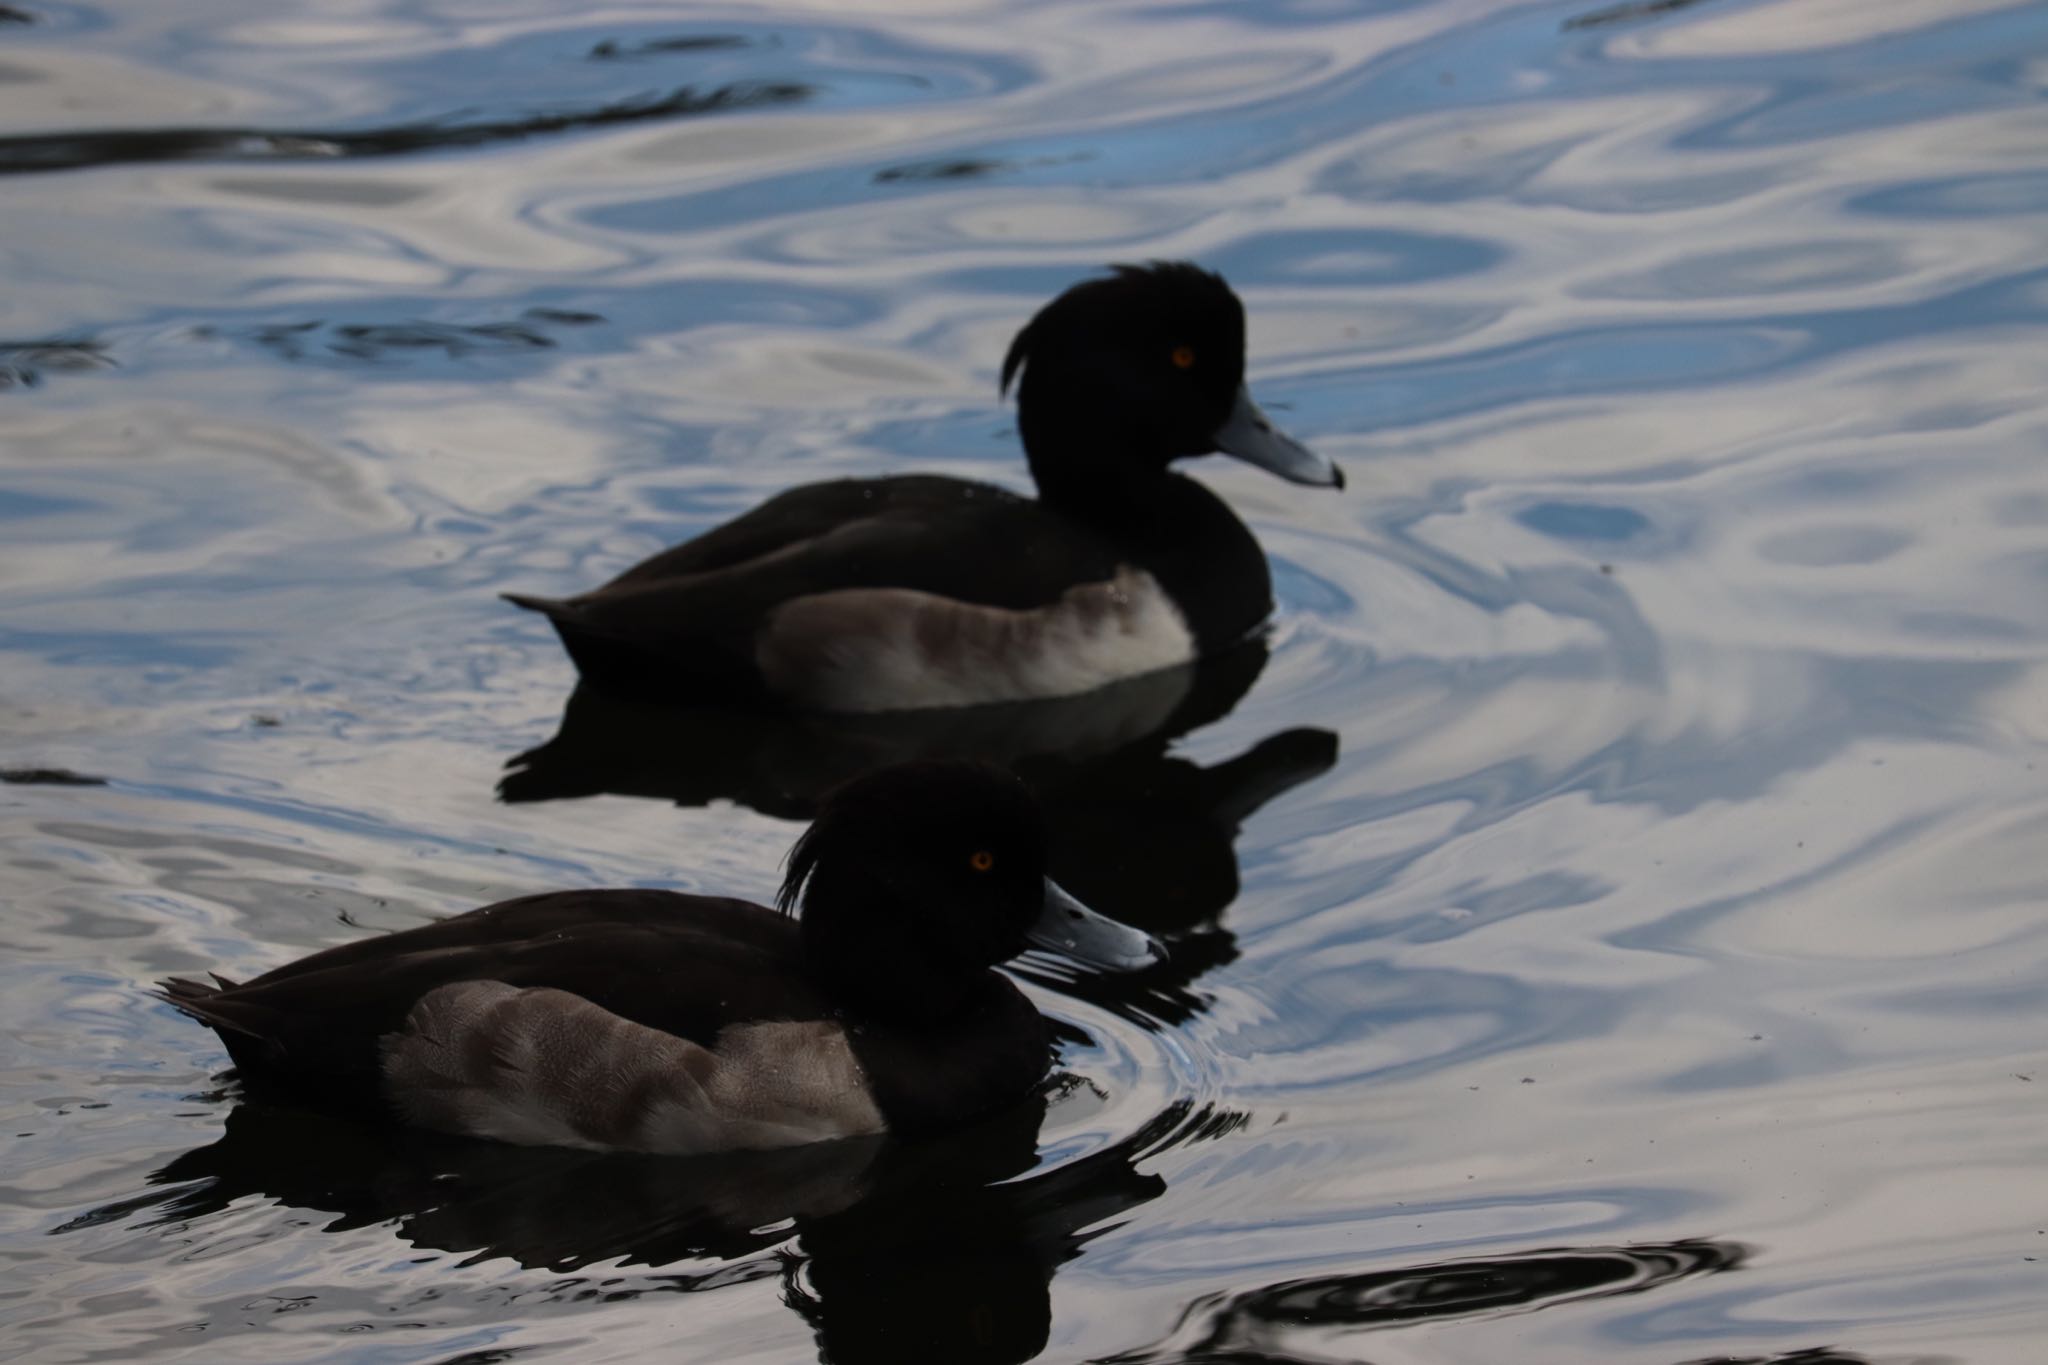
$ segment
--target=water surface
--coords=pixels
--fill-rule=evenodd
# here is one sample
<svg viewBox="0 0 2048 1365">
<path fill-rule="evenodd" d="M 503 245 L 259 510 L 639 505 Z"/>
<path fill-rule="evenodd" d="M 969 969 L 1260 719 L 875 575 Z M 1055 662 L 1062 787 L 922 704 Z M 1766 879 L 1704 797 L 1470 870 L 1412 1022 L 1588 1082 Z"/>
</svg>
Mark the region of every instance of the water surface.
<svg viewBox="0 0 2048 1365">
<path fill-rule="evenodd" d="M 0 783 L 6 1357 L 53 1362 L 845 1361 L 1966 1362 L 2033 1364 L 2048 1333 L 2048 861 L 2048 106 L 2048 7 L 1991 0 L 1549 0 L 898 0 L 894 4 L 566 6 L 461 0 L 93 5 L 16 0 L 0 23 L 0 767 L 105 779 Z M 1263 658 L 1198 703 L 1136 693 L 1063 734 L 1097 745 L 1079 766 L 1044 766 L 1099 899 L 1176 937 L 1175 971 L 1122 989 L 1029 969 L 1066 1042 L 1045 1101 L 932 1151 L 861 1145 L 704 1162 L 616 1162 L 383 1136 L 236 1105 L 216 1040 L 140 992 L 166 972 L 256 972 L 314 947 L 542 887 L 636 883 L 769 895 L 812 769 L 742 769 L 775 789 L 710 791 L 668 760 L 570 787 L 561 767 L 503 765 L 557 735 L 574 677 L 544 625 L 494 597 L 584 587 L 794 481 L 919 467 L 1021 484 L 1012 419 L 993 392 L 1003 346 L 1042 298 L 1108 260 L 1192 257 L 1226 272 L 1249 303 L 1255 386 L 1278 416 L 1352 474 L 1341 497 L 1204 463 L 1274 556 L 1280 608 Z"/>
</svg>

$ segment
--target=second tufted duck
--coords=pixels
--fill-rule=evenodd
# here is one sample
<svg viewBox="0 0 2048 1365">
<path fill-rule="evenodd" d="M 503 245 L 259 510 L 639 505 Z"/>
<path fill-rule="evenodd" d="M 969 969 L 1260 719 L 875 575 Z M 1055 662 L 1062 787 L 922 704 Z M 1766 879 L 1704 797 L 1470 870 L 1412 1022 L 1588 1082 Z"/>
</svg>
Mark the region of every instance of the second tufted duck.
<svg viewBox="0 0 2048 1365">
<path fill-rule="evenodd" d="M 243 982 L 165 981 L 163 998 L 218 1032 L 249 1090 L 346 1112 L 384 1114 L 423 1128 L 514 1143 L 676 1153 L 789 1146 L 827 1138 L 948 1128 L 1030 1094 L 1051 1065 L 1046 1023 L 1019 988 L 992 968 L 1037 943 L 1115 970 L 1139 969 L 1163 951 L 1147 935 L 1091 913 L 1045 878 L 1046 838 L 1036 805 L 1018 780 L 977 764 L 927 763 L 884 769 L 841 788 L 792 851 L 780 901 L 800 919 L 740 901 L 654 890 L 561 891 L 516 899 L 397 933 L 332 947 Z"/>
</svg>

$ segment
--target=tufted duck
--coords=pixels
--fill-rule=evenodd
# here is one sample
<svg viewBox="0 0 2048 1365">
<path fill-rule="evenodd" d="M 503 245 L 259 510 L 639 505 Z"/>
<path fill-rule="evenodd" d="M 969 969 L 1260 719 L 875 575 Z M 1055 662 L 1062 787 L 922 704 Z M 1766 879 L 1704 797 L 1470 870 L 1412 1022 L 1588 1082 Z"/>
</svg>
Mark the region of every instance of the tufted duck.
<svg viewBox="0 0 2048 1365">
<path fill-rule="evenodd" d="M 1269 567 L 1253 535 L 1213 492 L 1169 468 L 1178 459 L 1222 451 L 1298 483 L 1342 488 L 1340 469 L 1273 427 L 1246 389 L 1243 304 L 1221 278 L 1187 263 L 1153 263 L 1075 285 L 1041 310 L 1013 341 L 1001 370 L 1004 389 L 1017 379 L 1020 429 L 1039 497 L 1034 501 L 984 483 L 921 474 L 801 485 L 581 596 L 557 600 L 508 593 L 509 601 L 548 615 L 586 679 L 692 700 L 840 712 L 916 710 L 1069 695 L 1222 651 L 1245 638 L 1272 610 Z"/>
<path fill-rule="evenodd" d="M 737 900 L 640 889 L 553 892 L 511 900 L 401 932 L 328 948 L 245 982 L 164 981 L 162 997 L 220 1034 L 248 1089 L 345 1111 L 384 1113 L 423 1128 L 525 1144 L 678 1153 L 789 1146 L 827 1138 L 948 1128 L 1028 1095 L 1051 1065 L 1045 1021 L 1012 981 L 991 969 L 1037 943 L 1114 970 L 1140 969 L 1162 953 L 1150 937 L 1088 911 L 1045 877 L 1046 837 L 1036 805 L 1018 780 L 977 764 L 924 762 L 883 769 L 840 788 L 791 852 L 779 904 L 799 918 Z"/>
</svg>

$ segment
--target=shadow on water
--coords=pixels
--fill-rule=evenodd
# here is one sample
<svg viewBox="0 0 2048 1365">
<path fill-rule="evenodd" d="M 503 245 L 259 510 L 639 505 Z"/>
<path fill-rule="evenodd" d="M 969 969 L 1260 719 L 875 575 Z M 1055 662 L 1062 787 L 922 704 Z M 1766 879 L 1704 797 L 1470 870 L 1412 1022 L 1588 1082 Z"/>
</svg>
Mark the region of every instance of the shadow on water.
<svg viewBox="0 0 2048 1365">
<path fill-rule="evenodd" d="M 1685 1361 L 1680 1365 L 1883 1365 L 1883 1363 L 1861 1354 L 1823 1346 L 1764 1356 L 1718 1356 Z M 1916 1356 L 1909 1362 L 1899 1361 L 1895 1365 L 1954 1365 L 1948 1358 Z"/>
<path fill-rule="evenodd" d="M 1698 1277 L 1740 1269 L 1752 1255 L 1748 1246 L 1728 1241 L 1689 1239 L 1667 1243 L 1543 1249 L 1509 1256 L 1450 1261 L 1353 1274 L 1292 1279 L 1246 1291 L 1210 1295 L 1192 1302 L 1166 1342 L 1104 1359 L 1099 1365 L 1223 1365 L 1227 1362 L 1298 1365 L 1330 1361 L 1365 1362 L 1340 1339 L 1355 1333 L 1458 1319 L 1532 1311 L 1557 1304 L 1640 1293 Z"/>
<path fill-rule="evenodd" d="M 941 1141 L 845 1140 L 784 1150 L 686 1158 L 630 1156 L 472 1142 L 250 1103 L 232 1109 L 220 1140 L 177 1157 L 150 1178 L 176 1189 L 101 1206 L 54 1230 L 60 1234 L 146 1215 L 148 1225 L 192 1224 L 251 1196 L 336 1214 L 330 1233 L 387 1221 L 412 1246 L 565 1273 L 603 1262 L 659 1268 L 685 1259 L 729 1262 L 705 1272 L 663 1274 L 587 1292 L 604 1300 L 709 1289 L 779 1276 L 785 1301 L 816 1333 L 824 1359 L 844 1365 L 873 1361 L 943 1360 L 985 1365 L 1031 1360 L 1048 1342 L 1050 1279 L 1091 1239 L 1166 1190 L 1161 1177 L 1136 1170 L 1140 1160 L 1196 1136 L 1188 1101 L 1170 1106 L 1122 1140 L 1055 1167 L 1037 1170 L 1037 1135 L 1048 1106 L 1042 1097 Z M 580 1280 L 550 1290 L 573 1298 Z"/>
<path fill-rule="evenodd" d="M 16 785 L 73 786 L 105 786 L 108 779 L 61 768 L 38 767 L 0 767 L 0 784 Z"/>
<path fill-rule="evenodd" d="M 0 342 L 0 391 L 38 386 L 46 372 L 68 372 L 107 368 L 117 363 L 105 353 L 103 343 L 89 340 L 46 340 L 23 342 Z"/>
<path fill-rule="evenodd" d="M 816 93 L 813 86 L 794 82 L 752 82 L 702 89 L 686 86 L 664 93 L 584 108 L 470 120 L 457 117 L 366 129 L 142 128 L 56 132 L 0 137 L 0 175 L 50 172 L 122 164 L 198 160 L 239 161 L 293 161 L 396 156 L 482 147 L 561 133 L 800 103 Z"/>
<path fill-rule="evenodd" d="M 324 320 L 268 324 L 242 329 L 200 325 L 191 334 L 200 338 L 222 337 L 252 343 L 287 361 L 330 359 L 381 362 L 425 353 L 455 360 L 474 355 L 549 349 L 559 344 L 549 332 L 564 327 L 582 327 L 605 322 L 604 316 L 590 312 L 531 306 L 511 320 L 465 324 L 424 320 L 389 323 L 330 323 Z"/>
<path fill-rule="evenodd" d="M 189 328 L 190 338 L 255 345 L 284 361 L 387 364 L 423 358 L 455 361 L 473 358 L 552 350 L 562 344 L 555 334 L 565 328 L 588 328 L 608 321 L 603 315 L 581 310 L 535 306 L 522 309 L 514 318 L 467 323 L 422 319 L 387 322 L 333 322 L 325 319 L 241 326 L 202 323 Z M 0 392 L 39 387 L 46 375 L 110 369 L 119 365 L 104 340 L 53 340 L 0 343 Z"/>
<path fill-rule="evenodd" d="M 685 53 L 728 50 L 746 47 L 751 43 L 747 37 L 735 34 L 710 34 L 706 35 L 678 35 L 631 41 L 604 40 L 594 45 L 587 54 L 589 59 L 627 61 Z"/>
<path fill-rule="evenodd" d="M 1015 168 L 1015 162 L 984 158 L 951 158 L 910 163 L 885 168 L 874 173 L 872 178 L 875 183 L 939 182 L 968 180 L 997 174 Z"/>
<path fill-rule="evenodd" d="M 1627 0 L 1627 2 L 1605 7 L 1566 19 L 1560 27 L 1565 32 L 1633 23 L 1688 9 L 1702 0 Z"/>
<path fill-rule="evenodd" d="M 1205 766 L 1167 752 L 1175 740 L 1230 713 L 1267 663 L 1267 645 L 1256 639 L 1225 655 L 1184 668 L 1161 671 L 1076 697 L 1032 703 L 922 712 L 843 716 L 664 706 L 580 685 L 571 696 L 555 738 L 510 760 L 498 794 L 513 804 L 604 793 L 659 798 L 692 807 L 724 798 L 776 817 L 806 821 L 833 787 L 873 768 L 916 759 L 973 758 L 1007 767 L 1034 789 L 1047 816 L 1053 876 L 1085 902 L 1169 940 L 1169 960 L 1140 973 L 1072 975 L 1045 962 L 1025 966 L 1022 973 L 1084 999 L 1170 1023 L 1186 1019 L 1203 1003 L 1187 989 L 1201 974 L 1236 957 L 1235 938 L 1216 921 L 1239 894 L 1239 873 L 1234 844 L 1242 823 L 1273 798 L 1328 771 L 1337 759 L 1337 736 L 1307 726 L 1277 732 L 1227 761 Z"/>
</svg>

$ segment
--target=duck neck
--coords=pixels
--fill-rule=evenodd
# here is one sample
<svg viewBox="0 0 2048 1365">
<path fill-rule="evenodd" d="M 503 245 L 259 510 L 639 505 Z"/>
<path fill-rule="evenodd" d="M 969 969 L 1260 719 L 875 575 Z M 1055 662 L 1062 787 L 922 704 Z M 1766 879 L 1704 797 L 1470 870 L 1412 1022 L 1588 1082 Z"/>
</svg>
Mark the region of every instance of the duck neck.
<svg viewBox="0 0 2048 1365">
<path fill-rule="evenodd" d="M 1176 480 L 1168 471 L 1168 459 L 1135 454 L 1119 433 L 1097 422 L 1061 421 L 1041 414 L 1027 402 L 1021 407 L 1019 424 L 1028 463 L 1042 503 L 1078 520 L 1124 532 L 1146 526 L 1157 516 L 1161 490 Z"/>
<path fill-rule="evenodd" d="M 940 1026 L 869 1017 L 849 1017 L 848 1037 L 891 1132 L 904 1136 L 947 1128 L 1027 1096 L 1048 1072 L 1053 1057 L 1045 1020 L 1016 986 L 998 973 L 988 971 L 962 1006 Z"/>
<path fill-rule="evenodd" d="M 813 946 L 809 951 L 808 974 L 847 1019 L 908 1028 L 940 1027 L 959 1014 L 995 974 L 985 970 L 971 974 L 943 972 L 927 961 L 893 961 L 879 970 L 871 963 L 864 969 L 842 951 Z"/>
<path fill-rule="evenodd" d="M 849 876 L 821 866 L 806 896 L 800 929 L 807 974 L 847 1017 L 924 1027 L 939 1024 L 960 1010 L 992 974 L 986 966 L 959 961 L 946 945 L 901 915 L 892 889 L 858 875 Z"/>
<path fill-rule="evenodd" d="M 1263 552 L 1249 530 L 1221 500 L 1199 482 L 1169 470 L 1165 460 L 1135 459 L 1101 433 L 1035 430 L 1027 418 L 1024 429 L 1027 457 L 1044 506 L 1089 527 L 1113 545 L 1127 562 L 1151 574 L 1174 601 L 1196 638 L 1199 653 L 1210 654 L 1238 642 L 1259 625 L 1271 611 L 1270 572 Z"/>
</svg>

